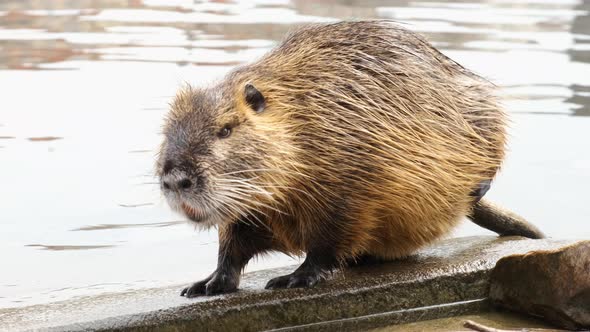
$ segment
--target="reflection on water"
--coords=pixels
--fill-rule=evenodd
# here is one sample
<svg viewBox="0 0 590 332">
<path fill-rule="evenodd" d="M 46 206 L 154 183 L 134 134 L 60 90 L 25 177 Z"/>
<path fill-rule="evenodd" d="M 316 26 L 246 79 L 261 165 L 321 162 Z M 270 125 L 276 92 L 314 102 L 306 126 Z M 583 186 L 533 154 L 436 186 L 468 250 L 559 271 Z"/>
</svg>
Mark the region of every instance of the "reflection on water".
<svg viewBox="0 0 590 332">
<path fill-rule="evenodd" d="M 46 136 L 42 136 L 44 137 L 32 137 L 26 138 L 30 141 L 33 142 L 37 142 L 50 141 L 62 139 L 62 137 Z"/>
<path fill-rule="evenodd" d="M 31 245 L 26 245 L 26 247 L 37 247 L 44 250 L 62 251 L 63 250 L 87 250 L 94 249 L 111 248 L 115 246 L 111 245 L 51 245 L 33 244 L 29 244 Z"/>
<path fill-rule="evenodd" d="M 147 227 L 164 227 L 177 225 L 185 222 L 183 221 L 173 221 L 169 222 L 159 222 L 151 223 L 129 224 L 104 224 L 85 226 L 71 230 L 74 231 L 89 231 L 102 230 L 124 228 Z M 142 206 L 146 204 L 136 205 L 134 206 Z M 151 205 L 153 204 L 148 204 Z"/>
<path fill-rule="evenodd" d="M 207 275 L 216 264 L 216 232 L 197 232 L 169 211 L 160 196 L 153 170 L 161 123 L 171 97 L 183 83 L 204 84 L 219 78 L 235 65 L 255 59 L 272 47 L 290 28 L 311 22 L 328 22 L 348 18 L 388 18 L 424 34 L 445 53 L 501 86 L 507 108 L 513 114 L 511 153 L 489 196 L 530 218 L 553 237 L 590 237 L 590 228 L 585 224 L 590 208 L 586 203 L 586 189 L 590 183 L 590 157 L 586 143 L 589 139 L 590 109 L 590 0 L 467 0 L 447 1 L 259 0 L 255 1 L 123 0 L 19 1 L 0 1 L 0 86 L 4 87 L 0 105 L 1 210 L 0 241 L 3 265 L 0 277 L 0 308 L 66 299 L 74 296 L 190 282 Z M 251 264 L 250 270 L 295 262 L 277 254 Z M 487 232 L 467 223 L 456 232 L 460 235 Z"/>
<path fill-rule="evenodd" d="M 134 207 L 149 206 L 154 204 L 152 203 L 140 203 L 136 204 L 118 204 L 119 206 L 124 207 Z"/>
</svg>

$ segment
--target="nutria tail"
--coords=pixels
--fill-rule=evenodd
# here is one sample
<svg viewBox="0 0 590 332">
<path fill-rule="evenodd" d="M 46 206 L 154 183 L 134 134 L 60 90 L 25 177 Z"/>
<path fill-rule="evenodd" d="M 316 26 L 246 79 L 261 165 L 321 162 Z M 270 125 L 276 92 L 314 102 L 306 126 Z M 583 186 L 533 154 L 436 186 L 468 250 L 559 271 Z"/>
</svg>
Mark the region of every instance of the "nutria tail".
<svg viewBox="0 0 590 332">
<path fill-rule="evenodd" d="M 475 224 L 495 232 L 502 236 L 509 236 L 516 235 L 534 239 L 544 238 L 545 236 L 538 228 L 527 221 L 522 217 L 510 211 L 508 211 L 486 200 L 482 199 L 476 203 L 470 216 L 468 216 Z"/>
</svg>

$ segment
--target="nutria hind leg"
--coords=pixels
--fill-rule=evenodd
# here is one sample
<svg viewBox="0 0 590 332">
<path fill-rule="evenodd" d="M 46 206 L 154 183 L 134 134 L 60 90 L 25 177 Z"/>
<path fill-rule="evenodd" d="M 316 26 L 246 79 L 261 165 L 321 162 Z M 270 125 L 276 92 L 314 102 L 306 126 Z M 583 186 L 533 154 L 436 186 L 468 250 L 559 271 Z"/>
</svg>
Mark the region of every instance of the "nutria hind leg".
<svg viewBox="0 0 590 332">
<path fill-rule="evenodd" d="M 332 250 L 326 249 L 325 250 L 317 249 L 307 253 L 305 261 L 292 273 L 287 275 L 277 277 L 270 280 L 264 288 L 269 289 L 294 288 L 310 287 L 314 286 L 320 281 L 326 279 L 335 268 L 339 266 L 339 262 Z"/>
<path fill-rule="evenodd" d="M 272 235 L 264 225 L 260 225 L 260 221 L 244 220 L 240 220 L 219 228 L 219 244 L 218 261 L 216 270 L 206 278 L 195 283 L 183 289 L 180 295 L 189 298 L 203 295 L 207 296 L 237 291 L 239 285 L 241 272 L 251 258 L 256 255 L 264 253 L 272 248 Z"/>
</svg>

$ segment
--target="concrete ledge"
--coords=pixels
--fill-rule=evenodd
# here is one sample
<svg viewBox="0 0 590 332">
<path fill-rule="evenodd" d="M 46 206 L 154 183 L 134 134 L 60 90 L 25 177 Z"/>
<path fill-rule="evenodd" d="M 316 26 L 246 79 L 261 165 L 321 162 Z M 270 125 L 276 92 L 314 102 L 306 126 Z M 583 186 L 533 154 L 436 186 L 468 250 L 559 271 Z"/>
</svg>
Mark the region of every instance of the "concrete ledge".
<svg viewBox="0 0 590 332">
<path fill-rule="evenodd" d="M 269 278 L 291 272 L 294 267 L 290 267 L 256 272 L 245 275 L 239 292 L 225 296 L 191 299 L 179 297 L 181 286 L 104 295 L 50 304 L 11 309 L 0 309 L 0 328 L 11 331 L 38 330 L 56 331 L 101 330 L 150 331 L 154 330 L 171 331 L 207 330 L 214 331 L 243 330 L 250 331 L 278 329 L 283 330 L 356 330 L 478 312 L 486 308 L 490 271 L 502 256 L 537 250 L 558 248 L 576 241 L 546 239 L 532 240 L 515 237 L 469 237 L 443 241 L 406 259 L 391 263 L 355 268 L 336 274 L 333 279 L 314 288 L 270 291 L 262 289 Z"/>
</svg>

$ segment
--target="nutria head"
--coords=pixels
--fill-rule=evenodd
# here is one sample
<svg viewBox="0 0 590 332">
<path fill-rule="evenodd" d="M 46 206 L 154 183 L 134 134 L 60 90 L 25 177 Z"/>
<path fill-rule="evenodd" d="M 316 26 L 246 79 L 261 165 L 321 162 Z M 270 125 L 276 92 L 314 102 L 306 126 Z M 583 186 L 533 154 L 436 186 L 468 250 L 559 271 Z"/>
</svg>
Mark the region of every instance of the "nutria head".
<svg viewBox="0 0 590 332">
<path fill-rule="evenodd" d="M 172 209 L 184 214 L 193 221 L 205 227 L 229 221 L 247 213 L 265 196 L 272 195 L 260 183 L 256 171 L 268 168 L 265 149 L 272 138 L 261 127 L 260 117 L 264 115 L 267 105 L 265 97 L 255 86 L 249 83 L 242 83 L 237 86 L 231 87 L 218 86 L 213 88 L 197 89 L 189 87 L 182 89 L 175 97 L 163 131 L 164 138 L 156 166 L 162 191 Z"/>
</svg>

